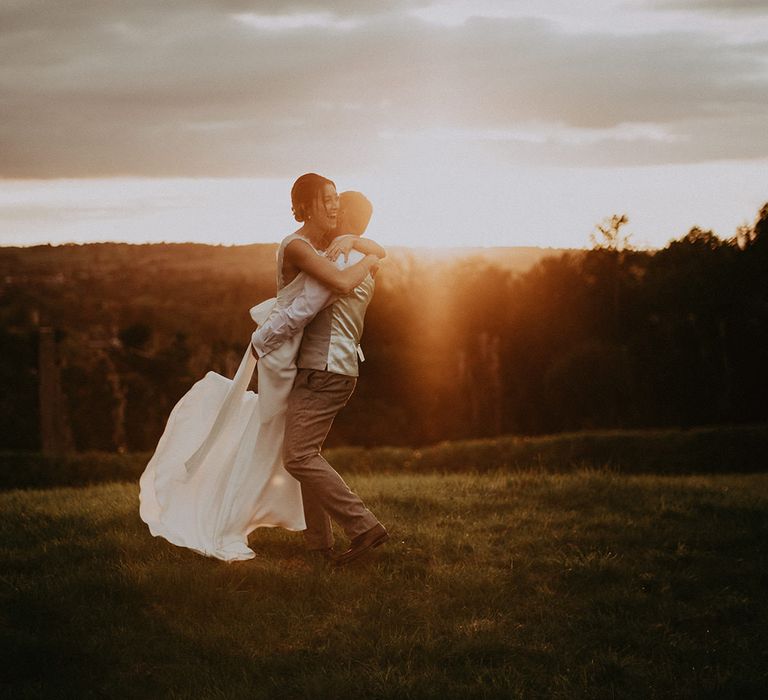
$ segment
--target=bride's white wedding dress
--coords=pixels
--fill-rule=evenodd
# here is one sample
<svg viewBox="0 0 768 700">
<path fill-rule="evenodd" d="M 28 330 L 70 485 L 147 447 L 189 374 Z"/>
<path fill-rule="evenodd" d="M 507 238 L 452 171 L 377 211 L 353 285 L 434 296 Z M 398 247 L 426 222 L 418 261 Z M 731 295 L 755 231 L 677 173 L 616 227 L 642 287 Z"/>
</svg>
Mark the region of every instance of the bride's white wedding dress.
<svg viewBox="0 0 768 700">
<path fill-rule="evenodd" d="M 155 452 L 140 479 L 140 515 L 152 534 L 205 555 L 228 561 L 251 559 L 256 555 L 248 545 L 248 535 L 258 527 L 281 527 L 291 530 L 305 530 L 300 484 L 282 466 L 282 454 L 286 406 L 296 373 L 295 360 L 301 338 L 300 332 L 258 361 L 258 395 L 247 389 L 257 363 L 248 347 L 233 380 L 210 371 L 184 395 L 172 410 Z M 274 308 L 288 306 L 305 285 L 306 277 L 302 272 L 288 284 L 283 286 L 282 273 L 283 251 L 295 234 L 283 240 L 278 252 L 278 296 L 254 308 L 250 314 L 262 324 Z"/>
</svg>

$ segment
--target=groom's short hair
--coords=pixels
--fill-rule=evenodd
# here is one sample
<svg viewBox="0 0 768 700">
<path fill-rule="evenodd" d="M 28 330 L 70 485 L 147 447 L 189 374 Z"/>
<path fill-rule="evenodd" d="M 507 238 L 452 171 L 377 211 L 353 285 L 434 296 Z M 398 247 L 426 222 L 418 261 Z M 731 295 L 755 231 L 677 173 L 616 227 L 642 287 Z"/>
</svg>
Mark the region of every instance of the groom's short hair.
<svg viewBox="0 0 768 700">
<path fill-rule="evenodd" d="M 362 193 L 355 191 L 344 191 L 339 196 L 340 220 L 340 234 L 354 234 L 359 236 L 363 235 L 368 225 L 372 215 L 373 207 L 371 203 Z"/>
</svg>

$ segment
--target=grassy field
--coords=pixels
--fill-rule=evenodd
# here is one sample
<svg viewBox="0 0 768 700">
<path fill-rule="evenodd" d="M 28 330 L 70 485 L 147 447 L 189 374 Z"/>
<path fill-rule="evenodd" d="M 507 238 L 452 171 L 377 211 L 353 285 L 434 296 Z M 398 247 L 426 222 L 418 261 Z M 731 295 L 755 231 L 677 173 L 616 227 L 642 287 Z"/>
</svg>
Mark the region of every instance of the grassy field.
<svg viewBox="0 0 768 700">
<path fill-rule="evenodd" d="M 484 439 L 448 441 L 418 448 L 396 447 L 336 447 L 325 451 L 331 463 L 345 474 L 419 474 L 439 472 L 525 472 L 568 473 L 585 469 L 603 469 L 630 474 L 686 474 L 765 473 L 768 450 L 768 424 L 755 424 L 690 428 L 581 431 L 540 436 L 501 436 Z M 37 452 L 0 450 L 0 491 L 18 488 L 51 488 L 63 486 L 87 486 L 114 481 L 137 481 L 151 457 L 151 453 L 131 453 L 79 452 L 50 456 Z"/>
<path fill-rule="evenodd" d="M 260 556 L 250 562 L 230 564 L 209 560 L 151 537 L 137 515 L 137 487 L 129 484 L 0 493 L 2 636 L 1 692 L 10 698 L 477 698 L 762 698 L 768 683 L 768 475 L 652 476 L 584 472 L 571 474 L 354 475 L 349 481 L 390 528 L 394 539 L 367 560 L 343 571 L 305 562 L 299 535 L 275 530 L 258 530 L 250 541 Z"/>
</svg>

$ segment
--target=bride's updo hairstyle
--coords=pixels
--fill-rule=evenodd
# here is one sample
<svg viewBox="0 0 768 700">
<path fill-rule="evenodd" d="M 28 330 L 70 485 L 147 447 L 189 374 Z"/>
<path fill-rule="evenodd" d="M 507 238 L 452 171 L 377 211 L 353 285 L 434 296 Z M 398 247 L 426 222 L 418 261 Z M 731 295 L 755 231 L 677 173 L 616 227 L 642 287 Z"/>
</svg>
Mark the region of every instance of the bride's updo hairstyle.
<svg viewBox="0 0 768 700">
<path fill-rule="evenodd" d="M 295 220 L 299 222 L 304 222 L 310 219 L 310 214 L 312 206 L 317 200 L 318 195 L 324 186 L 329 184 L 335 187 L 335 183 L 331 180 L 315 173 L 308 173 L 299 177 L 292 186 L 291 193 L 291 200 L 292 210 Z"/>
</svg>

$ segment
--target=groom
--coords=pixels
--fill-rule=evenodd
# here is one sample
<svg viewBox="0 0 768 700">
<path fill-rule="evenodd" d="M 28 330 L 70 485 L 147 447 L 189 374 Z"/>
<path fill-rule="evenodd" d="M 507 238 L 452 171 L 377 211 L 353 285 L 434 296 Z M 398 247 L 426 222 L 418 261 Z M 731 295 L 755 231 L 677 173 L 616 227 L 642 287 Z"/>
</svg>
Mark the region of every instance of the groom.
<svg viewBox="0 0 768 700">
<path fill-rule="evenodd" d="M 284 465 L 286 470 L 300 482 L 306 526 L 305 545 L 337 565 L 346 565 L 389 539 L 387 531 L 321 454 L 322 446 L 336 416 L 346 404 L 354 390 L 358 374 L 358 358 L 363 359 L 359 343 L 363 330 L 365 313 L 374 292 L 374 279 L 370 275 L 349 294 L 334 299 L 330 291 L 309 277 L 305 289 L 285 312 L 285 325 L 299 329 L 309 317 L 314 316 L 305 328 L 297 362 L 298 370 L 293 389 L 288 399 L 284 445 Z M 372 205 L 361 193 L 345 192 L 340 195 L 341 221 L 338 229 L 359 236 L 365 232 L 372 212 Z M 339 524 L 350 539 L 350 548 L 338 556 L 334 554 L 331 518 Z M 268 329 L 260 328 L 253 335 L 253 345 L 258 355 L 263 354 L 265 345 L 271 346 Z M 345 261 L 339 259 L 337 265 L 354 264 L 359 253 L 352 250 Z"/>
</svg>

